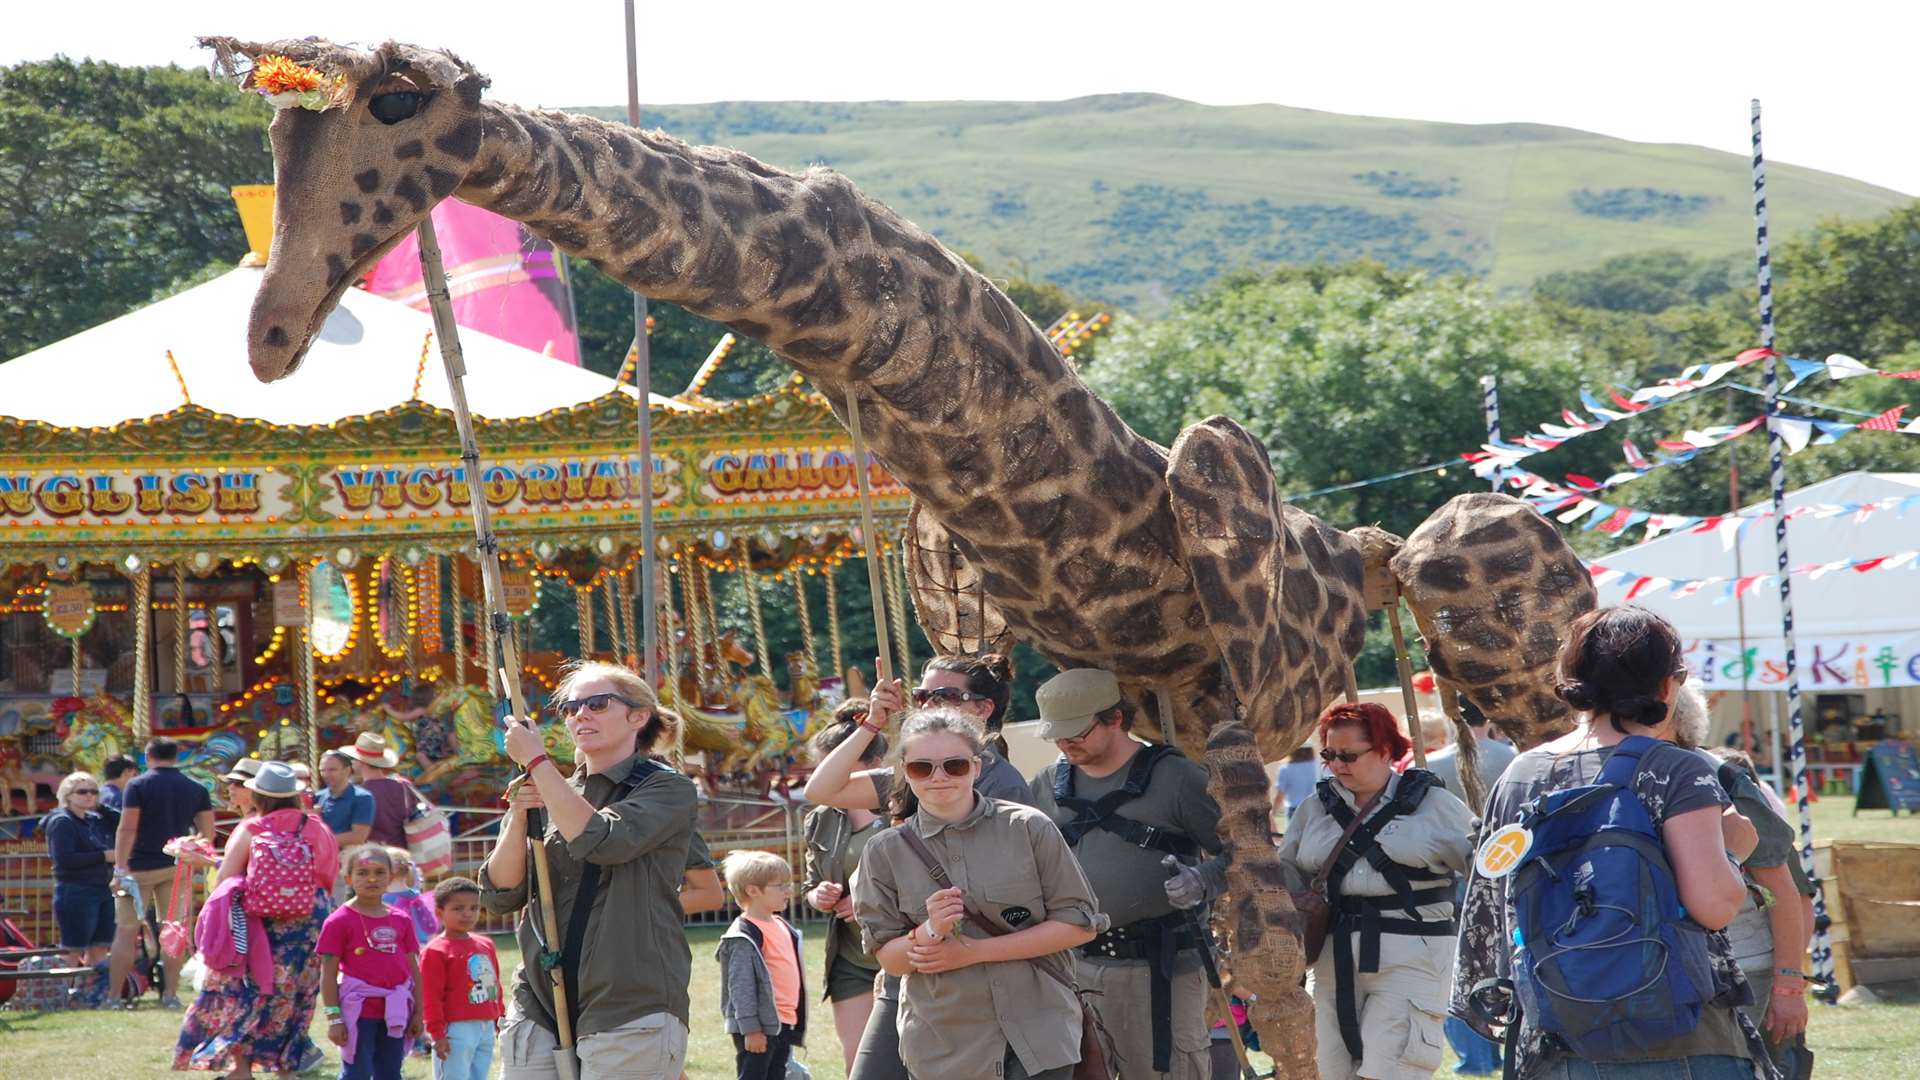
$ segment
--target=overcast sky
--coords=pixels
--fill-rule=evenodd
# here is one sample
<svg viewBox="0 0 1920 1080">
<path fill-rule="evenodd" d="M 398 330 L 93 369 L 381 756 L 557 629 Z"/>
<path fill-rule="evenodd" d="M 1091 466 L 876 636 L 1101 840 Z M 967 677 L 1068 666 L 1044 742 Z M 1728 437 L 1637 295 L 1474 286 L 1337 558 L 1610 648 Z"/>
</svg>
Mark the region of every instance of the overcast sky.
<svg viewBox="0 0 1920 1080">
<path fill-rule="evenodd" d="M 1911 0 L 1731 4 L 1712 0 L 1622 0 L 1601 4 L 1485 0 L 1294 3 L 1287 0 L 1196 0 L 1151 4 L 1063 0 L 819 0 L 642 4 L 641 101 L 678 104 L 719 100 L 1059 99 L 1094 93 L 1149 90 L 1210 104 L 1274 103 L 1336 112 L 1468 123 L 1525 121 L 1567 126 L 1640 141 L 1689 143 L 1745 154 L 1750 97 L 1764 99 L 1767 156 L 1920 195 L 1912 52 L 1920 30 L 1920 5 Z M 0 63 L 64 54 L 126 63 L 206 63 L 192 38 L 203 33 L 258 39 L 312 35 L 371 44 L 389 38 L 452 49 L 493 77 L 496 98 L 531 106 L 616 105 L 625 101 L 624 24 L 619 0 L 431 4 L 338 0 L 300 5 L 231 0 L 83 4 L 56 2 L 10 9 L 0 40 Z"/>
</svg>

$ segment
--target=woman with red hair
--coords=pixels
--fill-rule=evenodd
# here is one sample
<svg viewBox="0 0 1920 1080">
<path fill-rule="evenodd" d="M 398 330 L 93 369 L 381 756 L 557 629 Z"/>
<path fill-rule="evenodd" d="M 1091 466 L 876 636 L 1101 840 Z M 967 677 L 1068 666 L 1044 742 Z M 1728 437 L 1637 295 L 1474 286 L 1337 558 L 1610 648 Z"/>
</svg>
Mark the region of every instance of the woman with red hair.
<svg viewBox="0 0 1920 1080">
<path fill-rule="evenodd" d="M 1412 745 L 1390 712 L 1376 704 L 1340 704 L 1327 709 L 1318 722 L 1319 755 L 1331 773 L 1291 816 L 1279 855 L 1290 888 L 1323 890 L 1331 913 L 1325 947 L 1312 966 L 1320 1076 L 1333 1080 L 1411 1080 L 1430 1077 L 1444 1060 L 1442 1025 L 1454 956 L 1455 882 L 1470 860 L 1471 813 L 1429 773 L 1415 768 L 1396 774 L 1394 764 Z"/>
</svg>

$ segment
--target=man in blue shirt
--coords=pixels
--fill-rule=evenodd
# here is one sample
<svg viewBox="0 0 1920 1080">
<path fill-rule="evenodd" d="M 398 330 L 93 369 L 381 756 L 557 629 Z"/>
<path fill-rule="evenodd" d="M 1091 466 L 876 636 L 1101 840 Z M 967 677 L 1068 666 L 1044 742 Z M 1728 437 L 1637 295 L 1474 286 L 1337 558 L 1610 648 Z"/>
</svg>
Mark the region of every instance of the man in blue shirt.
<svg viewBox="0 0 1920 1080">
<path fill-rule="evenodd" d="M 334 833 L 341 852 L 367 842 L 376 811 L 376 804 L 373 795 L 352 782 L 353 772 L 351 758 L 337 750 L 331 750 L 322 755 L 319 770 L 322 787 L 314 795 L 315 808 Z"/>
<path fill-rule="evenodd" d="M 182 908 L 174 909 L 175 858 L 164 851 L 166 842 L 196 832 L 210 844 L 214 841 L 212 800 L 207 788 L 177 770 L 178 744 L 169 738 L 155 738 L 145 746 L 149 769 L 128 783 L 122 795 L 123 808 L 115 842 L 115 880 L 131 877 L 137 883 L 140 906 L 153 910 L 155 919 L 165 921 L 180 915 L 188 927 L 194 926 L 195 907 L 191 874 L 187 877 Z M 182 957 L 165 958 L 161 1005 L 172 1008 L 181 1007 L 177 994 Z M 116 919 L 120 926 L 133 927 L 145 922 L 145 912 L 136 908 L 135 898 L 123 889 L 117 893 Z M 116 949 L 108 986 L 122 986 L 132 956 L 123 959 Z"/>
<path fill-rule="evenodd" d="M 107 759 L 104 764 L 100 796 L 100 806 L 105 809 L 112 809 L 117 815 L 122 808 L 122 796 L 125 786 L 139 771 L 135 761 L 124 755 L 116 755 Z"/>
</svg>

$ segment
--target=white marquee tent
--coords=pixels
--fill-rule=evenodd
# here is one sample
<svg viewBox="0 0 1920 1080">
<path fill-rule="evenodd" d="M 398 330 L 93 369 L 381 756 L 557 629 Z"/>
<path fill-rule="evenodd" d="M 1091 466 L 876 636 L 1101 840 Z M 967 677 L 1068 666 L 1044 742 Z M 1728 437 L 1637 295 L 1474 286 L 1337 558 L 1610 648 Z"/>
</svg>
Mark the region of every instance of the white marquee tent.
<svg viewBox="0 0 1920 1080">
<path fill-rule="evenodd" d="M 298 370 L 280 383 L 262 384 L 253 375 L 246 356 L 247 319 L 263 270 L 245 267 L 0 365 L 0 415 L 66 427 L 104 427 L 166 413 L 190 401 L 215 412 L 282 425 L 324 424 L 399 406 L 416 397 L 442 409 L 452 408 L 435 341 L 423 372 L 418 361 L 433 323 L 429 314 L 356 288 L 347 290 Z M 615 389 L 615 380 L 464 327 L 460 337 L 468 373 L 466 387 L 473 413 L 492 420 L 528 417 L 594 400 Z M 686 411 L 692 407 L 656 394 L 649 399 L 655 409 Z"/>
<path fill-rule="evenodd" d="M 1835 477 L 1790 493 L 1788 533 L 1790 565 L 1794 568 L 1889 557 L 1887 562 L 1864 573 L 1845 567 L 1791 576 L 1799 673 L 1809 732 L 1824 718 L 1857 719 L 1879 709 L 1910 736 L 1920 729 L 1920 563 L 1911 553 L 1920 548 L 1920 474 L 1855 472 Z M 1740 723 L 1742 604 L 1728 594 L 1739 577 L 1774 573 L 1777 555 L 1770 499 L 1749 506 L 1711 531 L 1674 533 L 1603 557 L 1597 563 L 1623 575 L 1600 580 L 1600 604 L 1619 605 L 1639 586 L 1632 601 L 1672 620 L 1686 641 L 1694 674 L 1711 694 L 1735 691 L 1715 707 L 1716 738 Z M 1755 659 L 1744 688 L 1766 696 L 1754 702 L 1756 722 L 1764 737 L 1769 713 L 1776 709 L 1784 732 L 1783 644 L 1777 578 L 1769 577 L 1743 593 L 1745 645 Z M 1685 583 L 1720 577 L 1689 592 Z"/>
</svg>

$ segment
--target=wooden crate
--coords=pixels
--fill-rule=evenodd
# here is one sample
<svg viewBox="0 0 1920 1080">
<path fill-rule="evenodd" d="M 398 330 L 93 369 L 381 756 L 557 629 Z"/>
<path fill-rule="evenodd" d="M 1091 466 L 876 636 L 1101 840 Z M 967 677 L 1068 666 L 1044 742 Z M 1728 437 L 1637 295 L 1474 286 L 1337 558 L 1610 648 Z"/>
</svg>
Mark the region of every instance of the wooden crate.
<svg viewBox="0 0 1920 1080">
<path fill-rule="evenodd" d="M 1842 992 L 1857 984 L 1871 985 L 1920 978 L 1920 843 L 1816 841 L 1815 850 L 1816 871 L 1826 898 L 1837 981 Z"/>
</svg>

